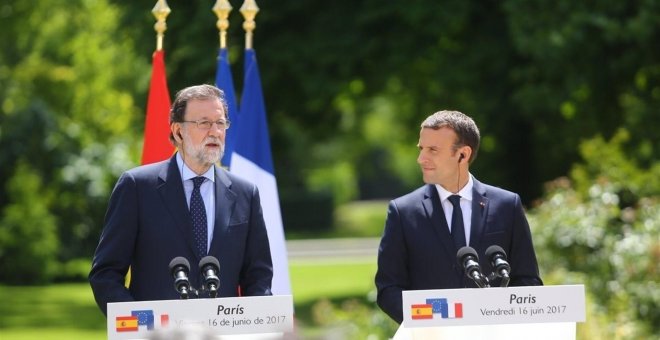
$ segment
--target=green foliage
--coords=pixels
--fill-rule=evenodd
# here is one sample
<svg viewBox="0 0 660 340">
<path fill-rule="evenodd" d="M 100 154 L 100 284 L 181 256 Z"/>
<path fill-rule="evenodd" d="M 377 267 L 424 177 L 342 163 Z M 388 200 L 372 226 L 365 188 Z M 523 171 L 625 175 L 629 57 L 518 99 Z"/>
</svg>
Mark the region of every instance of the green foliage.
<svg viewBox="0 0 660 340">
<path fill-rule="evenodd" d="M 422 117 L 442 108 L 458 109 L 472 115 L 482 129 L 484 142 L 474 170 L 483 180 L 517 191 L 528 203 L 542 194 L 542 183 L 566 173 L 579 158 L 577 144 L 600 133 L 609 139 L 621 126 L 633 132 L 627 155 L 647 164 L 660 157 L 660 143 L 650 122 L 658 119 L 660 72 L 658 49 L 653 49 L 659 32 L 660 12 L 656 1 L 587 3 L 571 1 L 503 1 L 497 2 L 433 1 L 390 1 L 385 5 L 371 1 L 338 1 L 329 2 L 263 3 L 255 34 L 270 117 L 276 166 L 282 186 L 308 178 L 307 186 L 323 184 L 334 191 L 337 204 L 350 199 L 384 198 L 399 195 L 419 185 L 419 171 L 415 163 L 417 133 Z M 289 148 L 299 140 L 309 147 L 307 153 Z M 239 17 L 230 26 L 240 32 Z M 289 95 L 277 90 L 286 83 Z"/>
<path fill-rule="evenodd" d="M 473 116 L 482 130 L 483 144 L 472 170 L 481 179 L 520 193 L 527 203 L 542 195 L 542 183 L 567 174 L 579 157 L 578 144 L 599 135 L 606 141 L 624 130 L 628 136 L 621 155 L 655 175 L 660 151 L 655 125 L 660 105 L 660 50 L 655 48 L 660 32 L 660 8 L 655 0 L 598 2 L 521 0 L 475 2 L 422 0 L 362 1 L 325 1 L 261 2 L 254 39 L 259 58 L 277 175 L 286 229 L 317 227 L 321 236 L 333 225 L 333 207 L 353 200 L 386 199 L 406 193 L 421 183 L 415 159 L 418 128 L 422 118 L 439 109 L 458 109 Z M 53 218 L 60 245 L 56 260 L 63 262 L 91 255 L 98 238 L 110 190 L 118 173 L 138 163 L 151 55 L 155 46 L 153 3 L 133 0 L 51 1 L 11 1 L 0 5 L 0 148 L 0 213 L 17 204 L 7 191 L 21 162 L 42 180 L 42 191 L 54 196 L 40 203 Z M 164 43 L 169 86 L 172 93 L 188 85 L 214 82 L 218 35 L 211 3 L 191 0 L 185 3 L 172 2 Z M 242 85 L 243 19 L 236 8 L 231 14 L 228 41 L 239 98 Z M 635 202 L 657 185 L 658 177 L 635 175 L 629 192 L 613 189 L 623 202 Z M 591 187 L 593 169 L 575 169 L 572 175 L 579 193 Z M 621 176 L 607 174 L 614 186 L 628 171 L 621 171 Z M 596 158 L 600 147 L 597 143 L 589 147 Z"/>
<path fill-rule="evenodd" d="M 626 206 L 633 205 L 640 197 L 660 195 L 660 162 L 656 160 L 650 163 L 629 155 L 627 148 L 631 141 L 631 133 L 625 129 L 619 129 L 609 142 L 600 136 L 584 142 L 580 146 L 580 150 L 585 162 L 580 164 L 576 164 L 571 172 L 571 177 L 575 179 L 577 189 L 583 194 L 587 194 L 594 179 L 604 177 L 613 185 L 615 190 L 623 201 L 619 205 Z"/>
<path fill-rule="evenodd" d="M 397 329 L 399 325 L 378 309 L 374 301 L 365 301 L 361 299 L 347 299 L 335 302 L 325 298 L 320 300 L 312 307 L 312 315 L 315 325 L 321 326 L 325 331 L 325 333 L 334 338 L 351 339 L 390 339 Z"/>
<path fill-rule="evenodd" d="M 355 201 L 339 205 L 332 211 L 327 211 L 323 208 L 331 206 L 330 198 L 327 194 L 325 201 L 319 202 L 317 197 L 303 197 L 293 201 L 306 200 L 296 206 L 283 205 L 282 209 L 284 216 L 289 221 L 297 222 L 303 219 L 316 222 L 316 224 L 294 224 L 290 223 L 286 225 L 286 238 L 290 240 L 295 239 L 318 238 L 344 238 L 381 237 L 384 226 L 387 210 L 388 200 Z M 287 214 L 293 214 L 295 218 L 290 218 Z"/>
<path fill-rule="evenodd" d="M 44 277 L 13 276 L 21 282 L 48 282 L 59 272 L 51 269 L 53 262 L 91 256 L 97 241 L 109 193 L 118 173 L 134 164 L 139 151 L 137 131 L 141 131 L 144 110 L 135 106 L 133 96 L 144 91 L 149 71 L 145 58 L 138 60 L 132 50 L 133 39 L 122 35 L 118 22 L 122 11 L 106 1 L 77 1 L 67 1 L 65 6 L 57 1 L 22 2 L 16 1 L 0 6 L 0 17 L 4 28 L 0 34 L 3 45 L 0 55 L 0 141 L 3 151 L 0 155 L 0 208 L 0 233 L 16 235 L 6 239 L 10 250 L 26 248 L 19 260 L 37 264 L 46 257 L 47 270 L 42 272 L 38 266 L 25 266 L 23 270 L 41 271 Z M 10 194 L 24 182 L 22 176 L 37 177 L 40 181 L 31 196 Z M 34 237 L 27 243 L 25 239 L 36 226 L 44 226 L 43 237 Z M 4 257 L 1 262 L 2 272 L 8 272 L 7 261 Z"/>
<path fill-rule="evenodd" d="M 358 259 L 354 261 L 342 261 L 332 260 L 322 261 L 294 262 L 290 263 L 290 272 L 292 281 L 296 315 L 301 327 L 301 338 L 313 338 L 317 336 L 323 338 L 354 339 L 389 339 L 396 331 L 398 325 L 376 306 L 375 299 L 375 292 L 373 282 L 376 270 L 375 259 L 362 260 Z"/>
<path fill-rule="evenodd" d="M 349 237 L 380 237 L 382 234 L 387 213 L 388 201 L 380 200 L 373 201 L 357 201 L 342 205 L 336 208 L 335 213 L 335 232 L 338 236 Z"/>
<path fill-rule="evenodd" d="M 58 272 L 56 277 L 55 277 L 58 282 L 86 282 L 91 266 L 91 260 L 88 258 L 79 258 L 77 259 L 73 259 L 60 264 Z"/>
<path fill-rule="evenodd" d="M 641 338 L 660 331 L 660 290 L 657 279 L 660 269 L 660 187 L 657 180 L 660 175 L 660 162 L 655 162 L 647 169 L 640 168 L 624 153 L 626 134 L 622 132 L 608 142 L 598 138 L 585 142 L 581 148 L 585 162 L 574 167 L 574 184 L 566 178 L 557 180 L 549 185 L 546 199 L 529 214 L 542 271 L 549 273 L 562 269 L 571 273 L 582 273 L 583 280 L 596 305 L 606 312 L 607 318 L 616 322 L 603 328 L 608 338 Z M 576 283 L 569 280 L 562 283 Z"/>
<path fill-rule="evenodd" d="M 288 239 L 298 234 L 303 234 L 308 237 L 331 231 L 333 218 L 332 213 L 332 195 L 326 191 L 315 192 L 297 191 L 289 189 L 280 191 L 280 197 L 282 201 L 281 207 L 283 220 L 287 222 L 285 225 L 285 231 Z"/>
<path fill-rule="evenodd" d="M 7 192 L 14 202 L 4 207 L 0 221 L 0 269 L 0 281 L 10 283 L 42 284 L 48 281 L 56 271 L 57 265 L 56 256 L 59 249 L 59 244 L 56 231 L 56 218 L 48 211 L 49 197 L 53 195 L 44 190 L 44 186 L 39 176 L 25 162 L 17 165 L 16 172 L 9 182 Z"/>
<path fill-rule="evenodd" d="M 657 38 L 660 20 L 660 10 L 657 1 L 587 3 L 571 1 L 548 2 L 511 0 L 504 3 L 511 34 L 520 62 L 511 74 L 517 84 L 512 96 L 524 119 L 534 123 L 533 138 L 533 164 L 543 164 L 541 171 L 561 174 L 559 167 L 566 169 L 566 159 L 577 160 L 576 144 L 600 134 L 609 139 L 620 127 L 634 132 L 626 150 L 629 158 L 640 160 L 647 165 L 660 156 L 660 141 L 648 123 L 658 119 L 660 72 L 658 49 L 646 48 L 652 39 Z"/>
</svg>

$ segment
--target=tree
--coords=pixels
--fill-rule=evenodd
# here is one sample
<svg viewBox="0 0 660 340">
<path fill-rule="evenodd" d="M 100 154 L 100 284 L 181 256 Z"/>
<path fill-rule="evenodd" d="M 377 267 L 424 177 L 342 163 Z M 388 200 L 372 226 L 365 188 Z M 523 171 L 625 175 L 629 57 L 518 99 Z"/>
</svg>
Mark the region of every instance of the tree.
<svg viewBox="0 0 660 340">
<path fill-rule="evenodd" d="M 40 250 L 22 252 L 20 258 L 10 257 L 17 253 L 3 252 L 0 256 L 1 265 L 16 264 L 16 270 L 32 270 L 23 265 L 48 259 L 44 264 L 51 264 L 53 260 L 65 261 L 78 257 L 91 257 L 97 241 L 109 192 L 118 173 L 136 162 L 140 141 L 137 137 L 145 111 L 135 106 L 133 98 L 138 92 L 144 95 L 149 73 L 147 58 L 139 59 L 134 55 L 131 37 L 123 35 L 117 21 L 122 11 L 104 1 L 69 1 L 65 3 L 44 1 L 36 2 L 16 1 L 2 6 L 0 13 L 3 27 L 0 38 L 4 45 L 0 53 L 0 126 L 0 142 L 3 151 L 0 155 L 0 198 L 0 228 L 10 249 L 26 245 L 26 249 L 45 244 Z M 24 282 L 41 283 L 53 277 L 35 279 L 22 276 Z M 34 231 L 39 225 L 45 227 L 39 234 Z M 56 271 L 44 271 L 52 275 Z M 57 236 L 53 241 L 52 232 Z"/>
<path fill-rule="evenodd" d="M 609 142 L 600 137 L 584 142 L 580 149 L 584 161 L 574 166 L 570 179 L 563 178 L 550 183 L 545 198 L 528 214 L 542 271 L 545 277 L 557 276 L 556 272 L 561 272 L 562 281 L 549 283 L 553 284 L 584 283 L 587 291 L 597 305 L 596 311 L 603 311 L 615 327 L 603 327 L 606 338 L 644 338 L 658 333 L 660 322 L 660 297 L 657 293 L 656 278 L 660 268 L 660 200 L 660 162 L 656 161 L 650 170 L 640 168 L 636 161 L 627 156 L 626 145 L 630 142 L 628 133 L 621 129 Z"/>
<path fill-rule="evenodd" d="M 56 219 L 48 209 L 48 205 L 53 199 L 52 192 L 47 192 L 40 178 L 31 167 L 23 161 L 16 166 L 16 172 L 9 182 L 9 186 L 6 191 L 12 198 L 12 202 L 3 208 L 0 223 L 0 266 L 2 270 L 0 274 L 0 282 L 13 283 L 44 283 L 49 281 L 57 271 L 57 257 L 59 249 L 59 241 L 57 236 Z"/>
</svg>

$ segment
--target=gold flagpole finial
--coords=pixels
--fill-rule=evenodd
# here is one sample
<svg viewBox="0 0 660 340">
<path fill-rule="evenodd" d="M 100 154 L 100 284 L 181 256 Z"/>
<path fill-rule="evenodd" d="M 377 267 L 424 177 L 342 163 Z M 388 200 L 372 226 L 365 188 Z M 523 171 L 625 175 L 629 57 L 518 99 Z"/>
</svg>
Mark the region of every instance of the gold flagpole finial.
<svg viewBox="0 0 660 340">
<path fill-rule="evenodd" d="M 226 48 L 226 35 L 229 24 L 228 18 L 229 14 L 233 8 L 232 7 L 228 0 L 217 0 L 212 10 L 213 10 L 218 18 L 216 25 L 219 31 L 220 48 Z"/>
<path fill-rule="evenodd" d="M 245 20 L 243 24 L 243 27 L 246 32 L 246 38 L 245 49 L 252 49 L 253 31 L 256 27 L 255 18 L 259 9 L 257 5 L 255 0 L 245 0 L 240 10 Z"/>
<path fill-rule="evenodd" d="M 157 33 L 157 49 L 158 51 L 162 50 L 164 33 L 167 28 L 166 21 L 166 17 L 170 14 L 171 10 L 167 4 L 166 0 L 158 0 L 155 6 L 153 7 L 152 12 L 157 21 L 154 28 Z"/>
</svg>

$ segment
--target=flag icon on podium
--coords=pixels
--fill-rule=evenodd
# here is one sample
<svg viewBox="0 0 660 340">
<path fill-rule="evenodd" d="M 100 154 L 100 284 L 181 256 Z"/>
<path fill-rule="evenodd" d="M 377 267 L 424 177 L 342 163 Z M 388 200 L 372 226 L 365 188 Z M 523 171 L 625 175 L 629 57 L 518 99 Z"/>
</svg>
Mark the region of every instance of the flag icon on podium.
<svg viewBox="0 0 660 340">
<path fill-rule="evenodd" d="M 147 326 L 148 331 L 149 330 L 153 330 L 154 328 L 154 314 L 152 310 L 137 310 L 131 312 L 132 316 L 139 318 L 138 319 L 138 326 L 143 325 Z"/>
<path fill-rule="evenodd" d="M 137 331 L 138 329 L 138 317 L 136 316 L 119 316 L 121 317 L 116 317 L 116 331 L 118 332 L 122 332 Z"/>
<path fill-rule="evenodd" d="M 414 319 L 432 319 L 433 317 L 433 306 L 430 304 L 415 304 L 411 305 L 411 318 Z"/>
</svg>

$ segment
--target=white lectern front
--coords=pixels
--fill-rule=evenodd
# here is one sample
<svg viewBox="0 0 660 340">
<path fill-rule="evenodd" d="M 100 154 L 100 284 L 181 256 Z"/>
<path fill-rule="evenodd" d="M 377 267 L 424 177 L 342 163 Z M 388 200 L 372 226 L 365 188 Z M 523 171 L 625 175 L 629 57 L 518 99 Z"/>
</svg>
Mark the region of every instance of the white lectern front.
<svg viewBox="0 0 660 340">
<path fill-rule="evenodd" d="M 536 340 L 549 339 L 575 340 L 576 322 L 585 322 L 585 294 L 583 285 L 568 285 L 564 286 L 544 286 L 431 290 L 403 291 L 403 322 L 393 339 L 398 340 L 421 339 L 450 339 L 493 340 L 532 339 Z"/>
<path fill-rule="evenodd" d="M 291 295 L 276 296 L 248 297 L 178 300 L 145 301 L 114 303 L 109 303 L 107 310 L 107 327 L 109 340 L 132 339 L 149 339 L 156 331 L 176 327 L 194 326 L 206 328 L 220 339 L 229 338 L 240 335 L 249 335 L 250 340 L 262 338 L 273 339 L 283 338 L 284 334 L 293 332 L 293 301 Z"/>
</svg>

